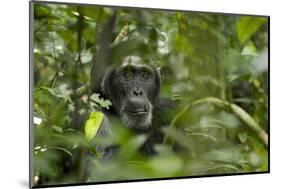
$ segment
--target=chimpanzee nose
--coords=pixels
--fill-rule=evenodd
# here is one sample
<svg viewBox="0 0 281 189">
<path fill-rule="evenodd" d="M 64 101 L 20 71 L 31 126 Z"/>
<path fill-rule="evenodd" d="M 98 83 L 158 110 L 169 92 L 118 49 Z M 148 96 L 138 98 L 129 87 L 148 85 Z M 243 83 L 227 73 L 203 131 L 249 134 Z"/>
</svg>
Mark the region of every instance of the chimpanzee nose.
<svg viewBox="0 0 281 189">
<path fill-rule="evenodd" d="M 142 88 L 134 88 L 133 91 L 133 95 L 138 96 L 142 96 L 143 95 L 143 91 Z"/>
</svg>

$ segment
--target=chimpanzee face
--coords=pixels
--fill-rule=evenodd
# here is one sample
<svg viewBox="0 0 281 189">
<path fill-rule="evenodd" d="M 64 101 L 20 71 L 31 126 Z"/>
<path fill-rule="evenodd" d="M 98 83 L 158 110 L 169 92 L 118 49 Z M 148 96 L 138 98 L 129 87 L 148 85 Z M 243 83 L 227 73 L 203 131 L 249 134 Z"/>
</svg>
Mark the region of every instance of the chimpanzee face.
<svg viewBox="0 0 281 189">
<path fill-rule="evenodd" d="M 150 126 L 152 121 L 152 112 L 154 103 L 156 102 L 159 95 L 160 83 L 160 79 L 157 70 L 153 67 L 142 63 L 140 58 L 135 56 L 131 56 L 124 59 L 121 67 L 117 70 L 113 70 L 109 73 L 104 81 L 104 87 L 108 96 L 108 98 L 112 101 L 114 110 L 116 111 L 125 125 L 131 128 L 145 128 Z"/>
</svg>

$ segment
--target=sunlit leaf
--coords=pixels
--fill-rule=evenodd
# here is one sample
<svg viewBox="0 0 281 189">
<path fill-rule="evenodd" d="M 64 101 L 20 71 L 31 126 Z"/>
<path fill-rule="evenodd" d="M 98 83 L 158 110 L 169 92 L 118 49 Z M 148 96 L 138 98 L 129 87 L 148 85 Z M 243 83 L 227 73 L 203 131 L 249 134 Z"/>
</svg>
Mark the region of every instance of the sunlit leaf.
<svg viewBox="0 0 281 189">
<path fill-rule="evenodd" d="M 243 43 L 247 40 L 258 30 L 261 25 L 267 21 L 267 19 L 265 18 L 249 16 L 243 16 L 237 21 L 236 28 L 237 34 L 239 39 L 241 43 Z"/>
<path fill-rule="evenodd" d="M 255 45 L 252 43 L 250 43 L 246 45 L 243 49 L 241 53 L 243 55 L 257 56 L 258 55 L 257 52 Z"/>
<path fill-rule="evenodd" d="M 86 121 L 85 128 L 85 133 L 86 137 L 88 140 L 92 140 L 95 136 L 96 135 L 99 128 L 102 122 L 104 114 L 100 112 L 91 112 L 90 118 Z"/>
<path fill-rule="evenodd" d="M 54 125 L 52 127 L 54 130 L 55 131 L 58 133 L 61 133 L 62 135 L 63 131 L 62 128 L 58 126 Z"/>
<path fill-rule="evenodd" d="M 108 109 L 109 109 L 109 108 L 112 104 L 110 100 L 105 100 L 99 96 L 101 95 L 97 93 L 95 93 L 91 95 L 90 98 L 92 100 L 97 103 L 102 107 Z"/>
</svg>

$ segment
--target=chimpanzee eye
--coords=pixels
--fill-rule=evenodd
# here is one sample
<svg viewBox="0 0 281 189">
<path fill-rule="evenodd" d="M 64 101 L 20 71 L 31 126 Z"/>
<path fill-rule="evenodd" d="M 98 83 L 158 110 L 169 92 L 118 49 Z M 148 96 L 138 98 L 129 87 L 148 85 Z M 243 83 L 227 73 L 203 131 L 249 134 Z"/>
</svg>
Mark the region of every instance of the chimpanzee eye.
<svg viewBox="0 0 281 189">
<path fill-rule="evenodd" d="M 132 71 L 128 70 L 126 70 L 123 72 L 123 76 L 126 80 L 130 80 L 131 79 L 133 75 Z"/>
<path fill-rule="evenodd" d="M 147 80 L 148 78 L 149 80 L 150 74 L 150 73 L 146 71 L 145 70 L 142 74 L 142 77 Z"/>
</svg>

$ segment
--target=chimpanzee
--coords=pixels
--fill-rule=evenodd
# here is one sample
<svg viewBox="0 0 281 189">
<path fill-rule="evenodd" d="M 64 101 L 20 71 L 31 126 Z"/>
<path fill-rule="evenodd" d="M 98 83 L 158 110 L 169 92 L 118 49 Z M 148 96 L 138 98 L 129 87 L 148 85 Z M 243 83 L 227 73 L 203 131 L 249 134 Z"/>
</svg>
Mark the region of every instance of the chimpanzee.
<svg viewBox="0 0 281 189">
<path fill-rule="evenodd" d="M 154 145 L 163 141 L 163 135 L 161 128 L 169 124 L 171 107 L 175 105 L 173 102 L 165 98 L 160 97 L 161 82 L 160 71 L 154 66 L 149 64 L 145 64 L 141 58 L 137 56 L 129 56 L 124 58 L 120 67 L 116 69 L 110 69 L 105 75 L 102 80 L 101 87 L 101 92 L 104 98 L 111 100 L 112 104 L 110 111 L 104 111 L 105 115 L 113 115 L 119 118 L 125 127 L 129 128 L 134 134 L 146 134 L 148 138 L 140 150 L 146 155 L 151 155 L 155 154 Z M 113 126 L 105 120 L 98 132 L 98 135 L 106 135 L 110 133 Z M 116 148 L 110 147 L 103 149 L 106 157 L 109 153 L 111 156 Z"/>
</svg>

